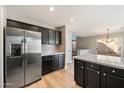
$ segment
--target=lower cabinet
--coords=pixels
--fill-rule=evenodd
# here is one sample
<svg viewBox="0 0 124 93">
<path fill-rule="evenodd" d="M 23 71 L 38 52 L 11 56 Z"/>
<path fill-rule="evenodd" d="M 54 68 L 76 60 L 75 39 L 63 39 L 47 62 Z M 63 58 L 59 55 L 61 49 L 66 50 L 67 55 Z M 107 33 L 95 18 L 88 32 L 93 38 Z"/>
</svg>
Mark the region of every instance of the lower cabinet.
<svg viewBox="0 0 124 93">
<path fill-rule="evenodd" d="M 114 75 L 108 73 L 104 73 L 104 75 L 102 79 L 102 87 L 105 88 L 124 88 L 124 78 Z"/>
<path fill-rule="evenodd" d="M 74 79 L 76 83 L 84 87 L 91 88 L 101 88 L 99 87 L 104 88 L 124 88 L 124 70 L 122 69 L 115 68 L 107 66 L 96 64 L 90 62 L 75 60 L 74 65 Z"/>
<path fill-rule="evenodd" d="M 76 64 L 75 67 L 75 78 L 74 78 L 76 82 L 77 83 L 83 86 L 84 84 L 84 66 L 83 66 Z"/>
<path fill-rule="evenodd" d="M 124 70 L 110 67 L 103 66 L 102 68 L 101 81 L 101 86 L 104 88 L 124 88 Z"/>
<path fill-rule="evenodd" d="M 77 84 L 81 85 L 83 88 L 85 84 L 84 83 L 84 63 L 83 63 L 79 60 L 75 60 L 74 65 L 74 80 L 75 80 Z"/>
<path fill-rule="evenodd" d="M 43 58 L 42 56 L 42 75 L 49 73 L 51 70 L 51 66 L 50 57 L 48 57 L 44 56 Z"/>
<path fill-rule="evenodd" d="M 59 69 L 59 55 L 55 55 L 51 56 L 51 70 L 54 71 Z"/>
<path fill-rule="evenodd" d="M 86 85 L 85 86 L 89 88 L 99 88 L 100 86 L 100 72 L 96 70 L 88 68 L 86 68 L 85 73 L 85 83 Z"/>
<path fill-rule="evenodd" d="M 46 74 L 53 71 L 64 68 L 65 64 L 64 54 L 59 54 L 57 55 L 43 56 L 42 59 L 42 75 Z"/>
</svg>

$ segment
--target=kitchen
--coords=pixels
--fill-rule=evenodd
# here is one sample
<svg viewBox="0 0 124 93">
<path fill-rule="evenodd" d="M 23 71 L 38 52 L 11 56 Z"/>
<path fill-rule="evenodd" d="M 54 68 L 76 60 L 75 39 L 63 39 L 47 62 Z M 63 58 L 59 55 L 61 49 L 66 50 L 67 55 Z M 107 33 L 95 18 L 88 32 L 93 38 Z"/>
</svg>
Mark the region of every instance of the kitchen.
<svg viewBox="0 0 124 93">
<path fill-rule="evenodd" d="M 67 87 L 68 88 L 80 88 L 84 87 L 89 88 L 117 88 L 124 87 L 124 67 L 123 58 L 124 54 L 123 50 L 124 50 L 123 46 L 124 36 L 123 17 L 124 13 L 123 12 L 124 6 L 78 6 L 55 6 L 57 5 L 51 6 L 47 5 L 45 6 L 39 5 L 31 6 L 25 5 L 21 6 L 15 5 L 5 5 L 4 8 L 4 41 L 4 49 L 3 82 L 3 87 L 8 88 L 31 88 L 35 87 L 36 88 L 40 87 L 41 88 L 46 87 L 50 88 L 54 87 L 54 88 L 58 87 L 63 88 Z M 72 49 L 72 41 L 74 41 L 72 38 L 73 34 L 76 38 L 75 41 L 76 49 L 75 47 L 76 54 L 72 55 L 73 50 Z M 35 10 L 40 10 L 41 12 L 37 11 Z"/>
</svg>

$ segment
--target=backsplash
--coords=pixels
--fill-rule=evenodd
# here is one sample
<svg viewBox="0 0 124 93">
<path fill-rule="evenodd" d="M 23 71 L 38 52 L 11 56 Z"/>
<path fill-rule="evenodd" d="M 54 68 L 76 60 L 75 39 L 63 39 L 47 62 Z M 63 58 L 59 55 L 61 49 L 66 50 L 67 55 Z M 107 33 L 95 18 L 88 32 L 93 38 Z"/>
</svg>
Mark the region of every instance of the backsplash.
<svg viewBox="0 0 124 93">
<path fill-rule="evenodd" d="M 54 52 L 58 52 L 59 50 L 59 49 L 58 45 L 42 45 L 42 53 L 51 52 L 49 53 Z"/>
</svg>

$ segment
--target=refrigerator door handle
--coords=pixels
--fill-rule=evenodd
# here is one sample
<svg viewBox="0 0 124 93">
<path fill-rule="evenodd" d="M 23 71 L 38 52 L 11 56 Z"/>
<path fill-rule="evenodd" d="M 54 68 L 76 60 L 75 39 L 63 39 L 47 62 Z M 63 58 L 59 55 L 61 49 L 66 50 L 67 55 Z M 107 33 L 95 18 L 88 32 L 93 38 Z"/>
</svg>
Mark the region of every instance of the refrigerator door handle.
<svg viewBox="0 0 124 93">
<path fill-rule="evenodd" d="M 22 60 L 22 64 L 23 68 L 25 65 L 25 61 L 24 48 L 24 40 L 25 39 L 21 40 L 21 47 L 22 45 L 21 50 Z"/>
</svg>

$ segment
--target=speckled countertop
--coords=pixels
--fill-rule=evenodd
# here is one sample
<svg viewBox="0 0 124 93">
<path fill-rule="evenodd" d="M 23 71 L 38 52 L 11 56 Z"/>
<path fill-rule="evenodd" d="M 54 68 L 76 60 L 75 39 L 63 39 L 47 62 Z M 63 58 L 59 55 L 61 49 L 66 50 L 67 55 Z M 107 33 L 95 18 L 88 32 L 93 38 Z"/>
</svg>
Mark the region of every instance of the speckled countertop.
<svg viewBox="0 0 124 93">
<path fill-rule="evenodd" d="M 41 56 L 45 56 L 54 55 L 61 54 L 65 54 L 65 52 L 44 52 L 46 53 L 42 53 Z"/>
<path fill-rule="evenodd" d="M 77 59 L 90 62 L 102 65 L 109 66 L 121 69 L 124 69 L 124 57 L 120 57 L 110 56 L 109 57 L 102 55 L 88 54 L 83 54 L 85 55 L 75 56 L 74 59 Z"/>
</svg>

